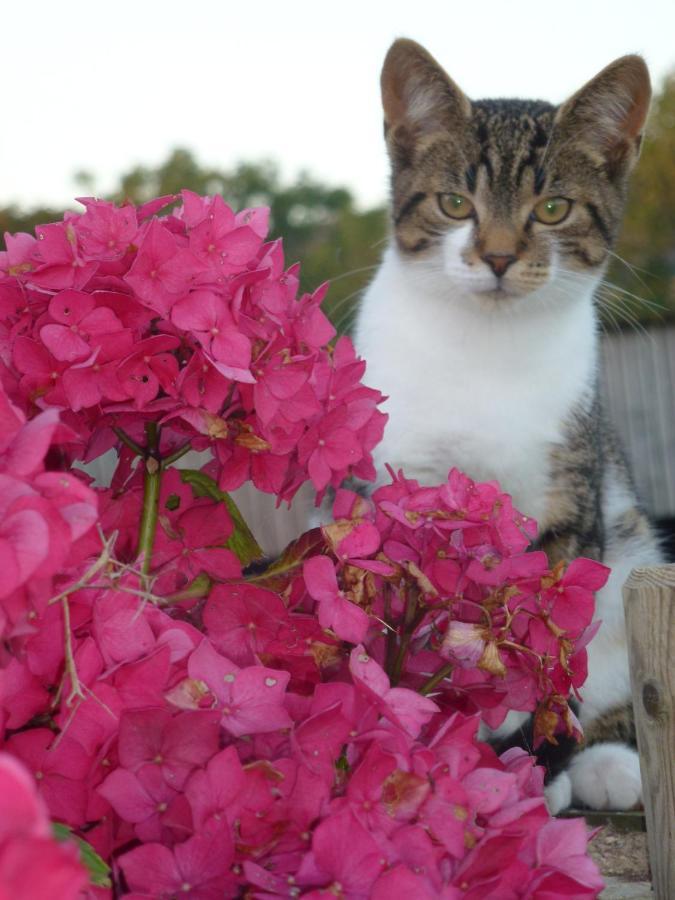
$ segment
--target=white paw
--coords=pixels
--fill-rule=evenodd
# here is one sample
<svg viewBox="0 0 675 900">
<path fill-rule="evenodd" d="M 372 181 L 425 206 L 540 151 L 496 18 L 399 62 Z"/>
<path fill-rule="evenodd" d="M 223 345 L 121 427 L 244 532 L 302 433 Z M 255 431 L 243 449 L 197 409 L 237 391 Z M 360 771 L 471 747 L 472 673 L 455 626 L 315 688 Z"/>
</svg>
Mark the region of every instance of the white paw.
<svg viewBox="0 0 675 900">
<path fill-rule="evenodd" d="M 638 754 L 635 750 L 622 743 L 602 743 L 587 748 L 575 756 L 568 769 L 574 802 L 596 810 L 628 810 L 642 803 L 642 788 Z"/>
<path fill-rule="evenodd" d="M 544 792 L 546 803 L 549 811 L 551 815 L 556 815 L 571 805 L 572 799 L 572 783 L 567 772 L 562 772 L 552 781 L 545 787 Z"/>
</svg>

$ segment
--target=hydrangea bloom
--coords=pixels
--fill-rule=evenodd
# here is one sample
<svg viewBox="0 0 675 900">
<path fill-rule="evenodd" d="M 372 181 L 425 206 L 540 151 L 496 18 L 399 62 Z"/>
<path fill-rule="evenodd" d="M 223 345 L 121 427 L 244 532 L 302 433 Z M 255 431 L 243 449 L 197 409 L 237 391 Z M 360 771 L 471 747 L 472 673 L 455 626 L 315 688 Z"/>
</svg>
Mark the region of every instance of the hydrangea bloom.
<svg viewBox="0 0 675 900">
<path fill-rule="evenodd" d="M 236 458 L 236 466 L 223 466 L 227 490 L 241 485 L 253 470 L 256 485 L 288 501 L 309 476 L 318 492 L 339 484 L 351 470 L 361 474 L 372 467 L 370 452 L 381 435 L 385 417 L 377 408 L 382 395 L 360 385 L 361 366 L 347 389 L 336 395 L 333 384 L 348 361 L 358 362 L 345 338 L 338 353 L 326 345 L 336 333 L 318 306 L 325 290 L 297 300 L 298 279 L 293 268 L 285 272 L 280 242 L 265 243 L 266 216 L 256 209 L 236 216 L 219 197 L 203 198 L 184 190 L 180 207 L 161 219 L 145 210 L 83 198 L 86 212 L 38 229 L 37 239 L 18 235 L 0 256 L 0 295 L 12 300 L 5 322 L 5 363 L 13 373 L 13 399 L 29 413 L 48 404 L 67 405 L 80 414 L 74 421 L 86 449 L 104 425 L 123 427 L 134 409 L 136 423 L 151 416 L 163 425 L 159 451 L 167 451 L 189 438 L 199 450 L 210 446 L 224 463 Z"/>
<path fill-rule="evenodd" d="M 346 338 L 338 339 L 319 306 L 325 289 L 297 298 L 298 268 L 285 269 L 280 242 L 266 242 L 267 214 L 262 209 L 234 213 L 223 201 L 186 192 L 135 208 L 85 198 L 85 212 L 37 229 L 37 235 L 8 236 L 0 267 L 0 711 L 1 894 L 75 898 L 87 879 L 72 852 L 47 839 L 45 808 L 112 865 L 113 889 L 100 880 L 85 896 L 174 897 L 440 897 L 597 896 L 603 884 L 587 854 L 584 823 L 550 819 L 543 798 L 543 774 L 522 750 L 498 756 L 476 737 L 479 719 L 497 726 L 510 708 L 533 711 L 539 740 L 579 728 L 566 703 L 585 678 L 585 647 L 593 632 L 593 594 L 608 576 L 603 566 L 584 559 L 551 570 L 542 553 L 527 552 L 537 529 L 494 484 L 477 484 L 454 469 L 443 486 L 421 486 L 398 473 L 368 501 L 339 487 L 345 476 L 374 477 L 371 452 L 383 432 L 382 395 L 361 383 L 365 367 Z M 309 479 L 319 494 L 335 486 L 334 523 L 301 536 L 273 564 L 262 564 L 258 545 L 225 492 L 248 481 L 286 501 Z M 118 461 L 109 487 L 92 487 L 72 462 L 93 460 L 114 447 Z M 211 451 L 204 469 L 181 474 L 171 465 L 189 449 Z M 33 880 L 18 885 L 17 872 L 30 869 Z"/>
</svg>

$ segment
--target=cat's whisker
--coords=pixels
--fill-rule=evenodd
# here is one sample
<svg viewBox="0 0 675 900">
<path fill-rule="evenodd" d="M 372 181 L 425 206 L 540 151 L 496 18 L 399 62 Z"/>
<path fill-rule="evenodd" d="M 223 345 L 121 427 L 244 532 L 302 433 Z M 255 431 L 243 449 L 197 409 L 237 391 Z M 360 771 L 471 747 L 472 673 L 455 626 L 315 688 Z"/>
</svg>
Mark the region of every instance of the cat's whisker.
<svg viewBox="0 0 675 900">
<path fill-rule="evenodd" d="M 362 267 L 348 271 L 329 279 L 331 285 L 345 278 L 358 274 L 375 270 L 379 267 L 379 263 Z"/>
<path fill-rule="evenodd" d="M 664 310 L 666 307 L 653 300 L 638 295 L 602 277 L 598 279 L 596 275 L 590 275 L 572 270 L 559 266 L 557 271 L 560 275 L 581 281 L 588 282 L 593 282 L 597 281 L 598 285 L 603 285 L 628 296 L 637 302 L 656 309 Z"/>
<path fill-rule="evenodd" d="M 620 295 L 625 299 L 627 304 L 631 301 L 639 307 L 643 308 L 658 318 L 662 318 L 662 313 L 666 308 L 657 302 L 633 293 L 621 287 L 606 279 L 602 278 L 597 281 L 596 295 L 601 290 L 608 290 L 616 296 Z M 597 280 L 591 276 L 569 270 L 558 269 L 558 271 L 561 277 L 576 281 L 582 283 L 588 283 Z"/>
<path fill-rule="evenodd" d="M 603 279 L 600 284 L 611 289 L 616 292 L 620 293 L 642 305 L 649 309 L 656 311 L 662 311 L 666 309 L 665 306 L 657 302 L 633 293 L 607 280 Z"/>
<path fill-rule="evenodd" d="M 625 299 L 609 291 L 605 288 L 600 288 L 596 295 L 600 303 L 601 308 L 606 312 L 611 309 L 624 322 L 633 330 L 642 334 L 653 341 L 653 337 L 631 310 Z"/>
<path fill-rule="evenodd" d="M 602 310 L 607 315 L 616 323 L 618 319 L 631 327 L 635 331 L 651 337 L 630 307 L 628 297 L 644 304 L 644 299 L 632 294 L 605 280 L 601 279 L 597 284 L 595 295 Z M 571 283 L 575 282 L 585 284 L 596 280 L 589 276 L 569 270 L 563 272 L 559 271 L 561 275 L 560 281 L 566 279 Z M 646 301 L 646 305 L 648 308 L 652 301 Z"/>
<path fill-rule="evenodd" d="M 338 332 L 342 332 L 352 316 L 356 313 L 356 303 L 352 308 L 348 304 L 366 288 L 360 287 L 355 291 L 344 297 L 330 309 L 328 314 L 332 323 Z M 345 311 L 346 307 L 346 314 L 341 317 L 339 314 Z"/>
<path fill-rule="evenodd" d="M 639 332 L 653 341 L 652 336 L 626 304 L 619 298 L 614 297 L 610 302 L 614 309 L 622 316 L 624 321 L 634 330 Z"/>
<path fill-rule="evenodd" d="M 623 264 L 640 283 L 649 291 L 650 289 L 641 277 L 637 273 L 640 271 L 650 276 L 655 277 L 654 273 L 636 266 L 630 263 L 613 250 L 607 249 L 608 254 Z"/>
<path fill-rule="evenodd" d="M 615 315 L 610 305 L 606 304 L 603 307 L 603 316 L 599 316 L 598 320 L 601 328 L 608 337 L 611 334 L 605 326 L 605 317 L 609 319 L 615 332 L 621 332 L 622 330 L 620 322 Z"/>
</svg>

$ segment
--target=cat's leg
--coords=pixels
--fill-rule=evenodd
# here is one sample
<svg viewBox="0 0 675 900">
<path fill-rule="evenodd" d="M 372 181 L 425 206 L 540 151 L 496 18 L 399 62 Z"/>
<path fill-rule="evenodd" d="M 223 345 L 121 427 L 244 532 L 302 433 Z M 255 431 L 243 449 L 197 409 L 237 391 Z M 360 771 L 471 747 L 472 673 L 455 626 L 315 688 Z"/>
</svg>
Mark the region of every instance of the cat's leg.
<svg viewBox="0 0 675 900">
<path fill-rule="evenodd" d="M 587 807 L 596 810 L 627 810 L 642 804 L 642 786 L 638 753 L 634 748 L 622 743 L 605 742 L 590 746 L 579 752 L 573 759 L 565 775 L 570 780 L 571 798 L 575 805 Z"/>
<path fill-rule="evenodd" d="M 559 773 L 556 777 L 545 786 L 544 793 L 548 810 L 552 815 L 556 815 L 568 808 L 572 805 L 572 783 L 567 770 Z"/>
<path fill-rule="evenodd" d="M 581 691 L 583 701 L 578 714 L 584 731 L 586 746 L 574 756 L 567 771 L 571 785 L 572 802 L 576 805 L 597 809 L 628 810 L 642 803 L 642 788 L 633 714 L 622 592 L 622 587 L 631 571 L 635 566 L 657 564 L 662 560 L 660 550 L 643 516 L 630 508 L 610 532 L 610 545 L 606 560 L 612 571 L 607 583 L 598 593 L 596 599 L 596 616 L 602 623 L 597 634 L 588 647 L 588 677 Z"/>
</svg>

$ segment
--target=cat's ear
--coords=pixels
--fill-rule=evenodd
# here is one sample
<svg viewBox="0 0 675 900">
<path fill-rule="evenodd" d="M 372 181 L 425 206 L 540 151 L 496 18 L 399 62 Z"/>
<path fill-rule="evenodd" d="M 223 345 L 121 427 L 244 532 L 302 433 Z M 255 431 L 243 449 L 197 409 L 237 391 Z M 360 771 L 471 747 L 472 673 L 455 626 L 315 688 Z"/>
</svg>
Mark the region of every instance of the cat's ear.
<svg viewBox="0 0 675 900">
<path fill-rule="evenodd" d="M 381 84 L 385 123 L 385 135 L 399 150 L 410 153 L 421 137 L 431 133 L 463 126 L 471 114 L 471 103 L 430 54 L 416 42 L 408 39 L 398 39 L 390 48 L 385 59 L 381 75 Z"/>
<path fill-rule="evenodd" d="M 637 160 L 651 96 L 651 87 L 648 69 L 643 59 L 636 55 L 627 55 L 616 60 L 604 69 L 559 108 L 556 118 L 557 130 L 565 132 L 565 136 L 576 140 L 587 148 L 614 173 L 627 173 Z"/>
</svg>

